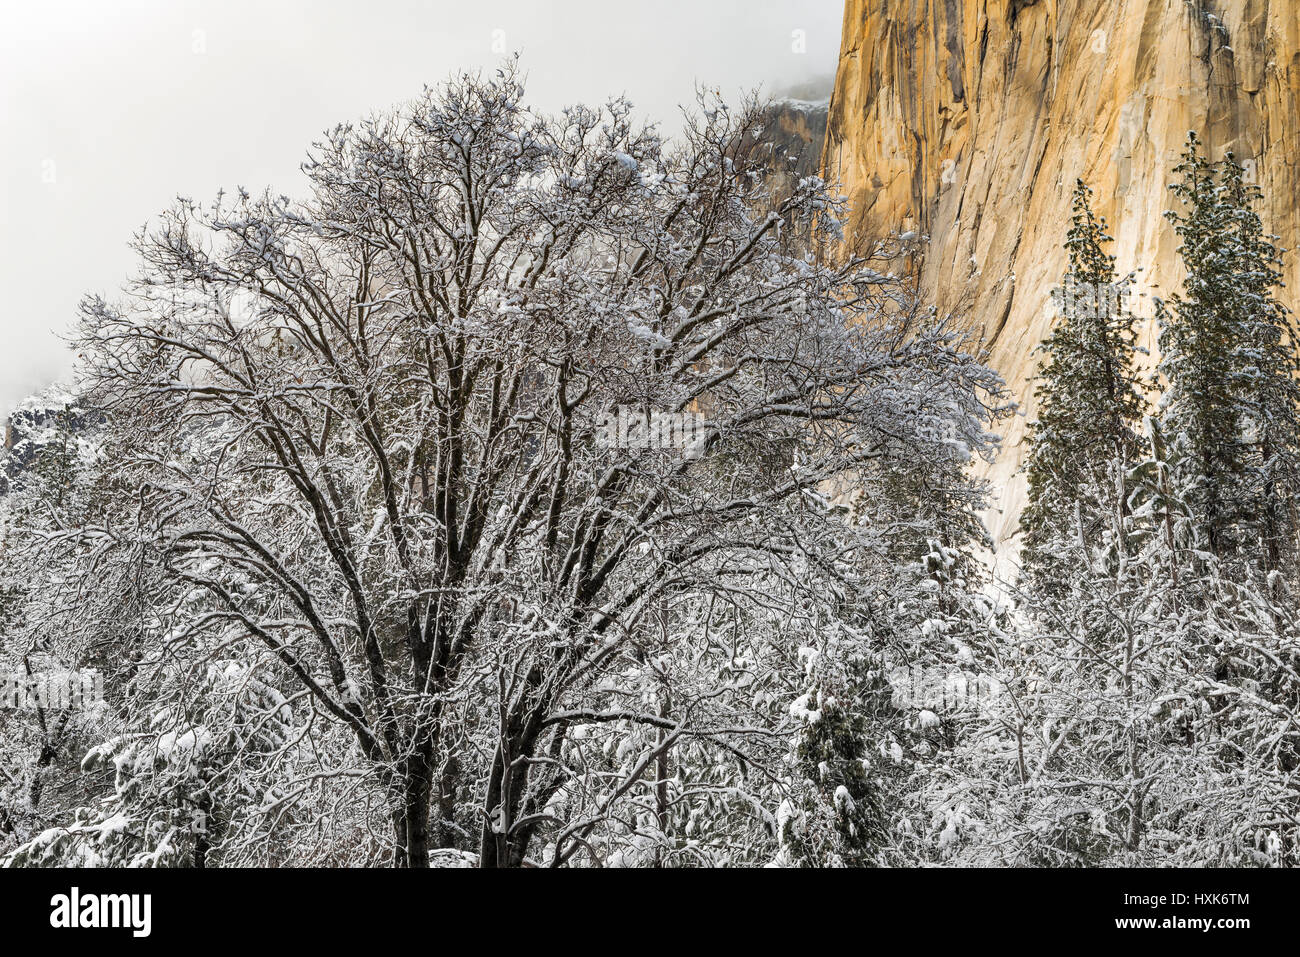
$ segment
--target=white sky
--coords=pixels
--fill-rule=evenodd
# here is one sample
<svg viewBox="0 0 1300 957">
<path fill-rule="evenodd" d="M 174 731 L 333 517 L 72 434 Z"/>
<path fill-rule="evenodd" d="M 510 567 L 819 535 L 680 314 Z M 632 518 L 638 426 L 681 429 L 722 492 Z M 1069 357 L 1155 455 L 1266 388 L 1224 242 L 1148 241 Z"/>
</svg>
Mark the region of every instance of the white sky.
<svg viewBox="0 0 1300 957">
<path fill-rule="evenodd" d="M 493 47 L 521 51 L 532 106 L 548 111 L 578 100 L 593 102 L 625 92 L 642 112 L 672 128 L 676 105 L 691 99 L 696 79 L 730 92 L 759 85 L 769 91 L 834 72 L 839 46 L 843 0 L 664 0 L 621 4 L 610 0 L 108 0 L 0 0 L 0 410 L 65 373 L 70 363 L 63 336 L 83 293 L 114 294 L 133 267 L 127 243 L 134 232 L 179 193 L 207 200 L 222 186 L 301 192 L 299 162 L 322 129 L 403 100 L 461 68 L 495 65 L 501 57 Z M 802 31 L 807 50 L 796 53 L 795 31 Z"/>
</svg>

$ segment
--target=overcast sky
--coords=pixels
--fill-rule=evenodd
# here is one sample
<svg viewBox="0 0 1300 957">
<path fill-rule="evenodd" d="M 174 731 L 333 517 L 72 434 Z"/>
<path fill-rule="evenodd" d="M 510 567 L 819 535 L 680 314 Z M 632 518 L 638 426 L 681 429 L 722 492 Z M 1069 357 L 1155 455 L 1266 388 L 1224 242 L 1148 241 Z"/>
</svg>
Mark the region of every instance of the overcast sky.
<svg viewBox="0 0 1300 957">
<path fill-rule="evenodd" d="M 90 291 L 112 297 L 132 267 L 127 243 L 133 232 L 178 194 L 209 199 L 219 187 L 271 187 L 293 194 L 303 187 L 298 165 L 313 138 L 327 127 L 413 96 L 457 69 L 496 64 L 502 49 L 522 52 L 531 104 L 547 112 L 567 103 L 625 92 L 646 115 L 671 121 L 678 104 L 690 99 L 696 79 L 732 91 L 761 84 L 769 91 L 833 73 L 838 53 L 843 0 L 664 0 L 623 4 L 603 0 L 49 0 L 0 4 L 0 173 L 0 411 L 69 370 L 68 353 L 62 341 L 81 295 Z"/>
</svg>

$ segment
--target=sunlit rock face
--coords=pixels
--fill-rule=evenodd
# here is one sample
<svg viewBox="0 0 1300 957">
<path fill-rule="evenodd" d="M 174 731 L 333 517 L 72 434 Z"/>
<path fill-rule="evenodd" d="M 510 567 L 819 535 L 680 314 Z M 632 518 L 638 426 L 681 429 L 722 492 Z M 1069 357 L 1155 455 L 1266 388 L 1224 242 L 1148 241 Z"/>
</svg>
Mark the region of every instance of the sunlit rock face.
<svg viewBox="0 0 1300 957">
<path fill-rule="evenodd" d="M 1300 246 L 1300 0 L 847 0 L 841 53 L 822 161 L 825 175 L 840 181 L 853 206 L 849 242 L 860 248 L 890 231 L 928 236 L 910 263 L 942 310 L 961 312 L 990 348 L 991 360 L 1015 391 L 1030 418 L 1034 349 L 1051 327 L 1050 291 L 1063 273 L 1071 187 L 1079 177 L 1094 187 L 1097 210 L 1109 220 L 1120 272 L 1141 268 L 1135 312 L 1152 315 L 1151 296 L 1165 295 L 1180 283 L 1175 237 L 1162 215 L 1171 202 L 1167 186 L 1189 129 L 1199 132 L 1215 159 L 1230 149 L 1253 170 L 1266 195 L 1265 224 L 1289 250 Z M 1025 493 L 1021 466 L 1025 417 L 1005 428 L 1006 450 L 990 471 L 998 499 L 989 527 L 1008 553 Z M 1290 254 L 1282 300 L 1296 309 L 1300 256 Z M 1143 327 L 1143 345 L 1154 345 L 1154 322 Z"/>
</svg>

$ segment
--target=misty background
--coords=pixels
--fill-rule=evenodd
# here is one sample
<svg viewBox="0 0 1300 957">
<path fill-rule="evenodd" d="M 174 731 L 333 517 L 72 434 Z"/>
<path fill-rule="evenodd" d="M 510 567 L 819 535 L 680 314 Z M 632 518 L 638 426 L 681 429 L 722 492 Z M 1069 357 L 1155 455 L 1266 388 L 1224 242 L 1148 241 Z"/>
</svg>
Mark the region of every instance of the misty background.
<svg viewBox="0 0 1300 957">
<path fill-rule="evenodd" d="M 320 131 L 414 96 L 458 69 L 495 66 L 507 52 L 521 51 L 531 106 L 548 112 L 577 100 L 595 102 L 625 92 L 643 115 L 675 130 L 678 105 L 692 100 L 696 80 L 732 94 L 760 85 L 769 94 L 832 76 L 838 58 L 843 0 L 660 0 L 647 4 L 615 4 L 593 0 L 380 0 L 365 2 L 274 0 L 58 0 L 39 4 L 5 4 L 0 15 L 0 168 L 3 174 L 0 237 L 0 415 L 25 396 L 71 371 L 71 355 L 64 342 L 81 296 L 94 292 L 112 299 L 133 268 L 130 237 L 178 194 L 209 200 L 219 188 L 265 186 L 299 196 L 305 182 L 297 166 Z"/>
</svg>

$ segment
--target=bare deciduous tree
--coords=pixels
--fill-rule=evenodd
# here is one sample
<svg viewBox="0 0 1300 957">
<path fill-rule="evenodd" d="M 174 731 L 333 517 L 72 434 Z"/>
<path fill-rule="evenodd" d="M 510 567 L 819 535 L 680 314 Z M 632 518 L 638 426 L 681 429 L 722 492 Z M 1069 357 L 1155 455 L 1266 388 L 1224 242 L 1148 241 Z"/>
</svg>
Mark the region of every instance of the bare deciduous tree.
<svg viewBox="0 0 1300 957">
<path fill-rule="evenodd" d="M 670 819 L 670 756 L 693 741 L 760 764 L 774 726 L 747 715 L 732 687 L 670 678 L 672 656 L 706 649 L 713 605 L 760 604 L 772 582 L 788 581 L 799 601 L 852 609 L 871 591 L 880 535 L 830 501 L 858 475 L 947 476 L 946 501 L 969 517 L 979 489 L 959 475 L 968 457 L 991 449 L 1002 387 L 952 330 L 918 308 L 896 281 L 857 259 L 827 265 L 816 252 L 835 234 L 843 203 L 817 178 L 802 180 L 777 209 L 762 208 L 764 156 L 755 104 L 736 110 L 706 96 L 674 146 L 632 122 L 626 102 L 545 118 L 528 113 L 513 65 L 489 79 L 461 77 L 400 110 L 330 132 L 305 165 L 312 189 L 305 201 L 243 193 L 207 208 L 181 201 L 137 242 L 143 270 L 121 305 L 87 301 L 82 342 L 91 397 L 131 439 L 112 468 L 141 494 L 122 510 L 132 524 L 99 529 L 102 548 L 139 548 L 171 591 L 178 632 L 212 650 L 241 641 L 266 648 L 299 691 L 292 700 L 350 732 L 387 805 L 395 863 L 423 867 L 438 846 L 473 851 L 482 867 L 534 862 L 566 863 L 649 784 L 659 827 Z M 621 410 L 700 416 L 702 437 L 689 449 L 600 441 L 601 423 Z M 595 769 L 574 731 L 613 725 L 640 729 L 633 758 Z"/>
</svg>

